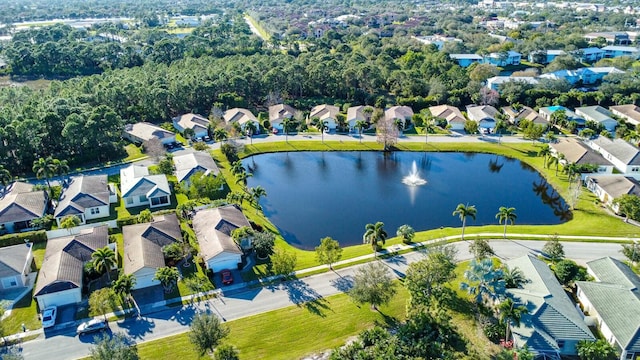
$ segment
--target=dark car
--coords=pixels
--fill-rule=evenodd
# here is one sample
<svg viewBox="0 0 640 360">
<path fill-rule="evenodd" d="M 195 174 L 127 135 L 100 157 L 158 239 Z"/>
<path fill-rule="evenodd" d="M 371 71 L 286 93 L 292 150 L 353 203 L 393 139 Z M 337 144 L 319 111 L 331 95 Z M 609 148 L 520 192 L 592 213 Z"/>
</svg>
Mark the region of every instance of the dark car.
<svg viewBox="0 0 640 360">
<path fill-rule="evenodd" d="M 108 323 L 103 319 L 91 319 L 91 320 L 84 322 L 78 326 L 77 331 L 76 331 L 78 335 L 107 330 L 108 328 Z"/>
<path fill-rule="evenodd" d="M 220 271 L 221 280 L 224 285 L 227 285 L 233 283 L 233 277 L 231 271 L 227 269 Z"/>
</svg>

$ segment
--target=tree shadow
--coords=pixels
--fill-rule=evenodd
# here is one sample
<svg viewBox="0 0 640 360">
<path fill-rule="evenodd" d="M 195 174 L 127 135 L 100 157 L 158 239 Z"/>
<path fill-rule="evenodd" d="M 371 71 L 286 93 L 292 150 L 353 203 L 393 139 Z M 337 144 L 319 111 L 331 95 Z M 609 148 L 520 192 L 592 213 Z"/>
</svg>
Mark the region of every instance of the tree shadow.
<svg viewBox="0 0 640 360">
<path fill-rule="evenodd" d="M 381 327 L 388 328 L 397 328 L 400 323 L 400 321 L 396 318 L 385 314 L 377 308 L 378 313 L 382 316 L 382 320 L 378 319 L 375 320 L 374 324 Z"/>
<path fill-rule="evenodd" d="M 332 286 L 339 291 L 346 293 L 347 292 L 351 289 L 354 283 L 354 279 L 352 275 L 348 275 L 346 276 L 341 276 L 338 278 L 330 281 L 331 286 Z"/>
<path fill-rule="evenodd" d="M 325 311 L 330 309 L 327 301 L 318 293 L 312 288 L 304 282 L 296 279 L 283 284 L 281 285 L 287 293 L 290 301 L 299 307 L 303 306 L 311 313 L 325 318 Z"/>
<path fill-rule="evenodd" d="M 156 325 L 154 321 L 148 318 L 141 318 L 143 317 L 131 320 L 126 320 L 123 322 L 117 324 L 121 329 L 125 331 L 128 336 L 134 339 L 142 339 L 146 335 L 152 333 Z"/>
</svg>

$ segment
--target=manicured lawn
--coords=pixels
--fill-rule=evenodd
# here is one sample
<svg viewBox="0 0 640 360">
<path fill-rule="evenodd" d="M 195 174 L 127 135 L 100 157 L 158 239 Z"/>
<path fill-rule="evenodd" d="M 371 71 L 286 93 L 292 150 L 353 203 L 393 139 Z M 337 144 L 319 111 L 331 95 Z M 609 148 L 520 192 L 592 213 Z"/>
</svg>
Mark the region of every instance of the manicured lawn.
<svg viewBox="0 0 640 360">
<path fill-rule="evenodd" d="M 239 348 L 241 359 L 296 359 L 308 354 L 334 348 L 344 343 L 346 339 L 377 323 L 384 324 L 393 319 L 404 320 L 405 304 L 408 295 L 404 288 L 399 287 L 399 292 L 388 306 L 380 307 L 380 312 L 371 311 L 368 305 L 359 307 L 343 294 L 325 298 L 315 304 L 297 307 L 293 306 L 274 311 L 228 322 L 231 332 L 226 341 Z M 169 353 L 174 358 L 183 360 L 194 359 L 208 359 L 207 355 L 200 358 L 189 340 L 187 333 L 185 333 L 138 345 L 140 359 L 165 359 Z M 311 310 L 318 309 L 318 313 Z"/>
<path fill-rule="evenodd" d="M 2 320 L 2 325 L 4 333 L 8 335 L 22 332 L 22 324 L 24 324 L 27 329 L 32 330 L 41 328 L 41 323 L 38 317 L 36 302 L 32 296 L 33 292 L 31 291 L 18 301 L 8 317 Z"/>
<path fill-rule="evenodd" d="M 125 146 L 125 151 L 127 152 L 127 156 L 124 160 L 125 162 L 130 161 L 136 160 L 142 158 L 146 156 L 142 152 L 141 148 L 138 146 L 134 144 L 129 144 Z"/>
</svg>

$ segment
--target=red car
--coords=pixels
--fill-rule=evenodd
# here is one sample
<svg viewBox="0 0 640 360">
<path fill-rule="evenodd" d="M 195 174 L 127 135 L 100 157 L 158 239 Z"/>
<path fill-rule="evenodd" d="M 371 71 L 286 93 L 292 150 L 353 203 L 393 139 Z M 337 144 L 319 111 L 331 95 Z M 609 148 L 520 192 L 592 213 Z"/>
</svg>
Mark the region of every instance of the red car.
<svg viewBox="0 0 640 360">
<path fill-rule="evenodd" d="M 220 274 L 222 283 L 225 285 L 227 285 L 233 283 L 233 277 L 231 271 L 227 269 L 223 270 L 221 270 Z"/>
</svg>

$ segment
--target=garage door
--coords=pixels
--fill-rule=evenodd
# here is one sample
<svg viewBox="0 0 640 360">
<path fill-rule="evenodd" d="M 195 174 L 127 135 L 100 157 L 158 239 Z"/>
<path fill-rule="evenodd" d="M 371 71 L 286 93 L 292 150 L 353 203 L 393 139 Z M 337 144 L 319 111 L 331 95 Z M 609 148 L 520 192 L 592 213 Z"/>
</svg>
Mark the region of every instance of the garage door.
<svg viewBox="0 0 640 360">
<path fill-rule="evenodd" d="M 237 264 L 241 262 L 241 255 L 234 256 L 232 255 L 228 255 L 223 257 L 219 256 L 215 258 L 210 260 L 208 263 L 209 268 L 213 270 L 213 272 L 218 272 L 224 269 L 230 269 L 232 270 L 237 269 Z"/>
<path fill-rule="evenodd" d="M 136 283 L 134 287 L 134 289 L 140 289 L 142 288 L 154 286 L 160 284 L 159 280 L 154 280 L 155 275 L 153 274 L 147 274 L 140 276 L 136 276 Z"/>
<path fill-rule="evenodd" d="M 80 303 L 81 299 L 80 289 L 73 289 L 49 294 L 41 295 L 37 297 L 39 308 L 43 309 L 50 306 L 61 306 L 69 304 Z"/>
</svg>

